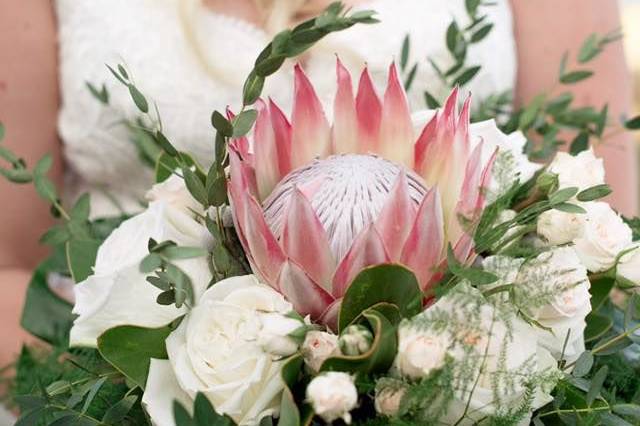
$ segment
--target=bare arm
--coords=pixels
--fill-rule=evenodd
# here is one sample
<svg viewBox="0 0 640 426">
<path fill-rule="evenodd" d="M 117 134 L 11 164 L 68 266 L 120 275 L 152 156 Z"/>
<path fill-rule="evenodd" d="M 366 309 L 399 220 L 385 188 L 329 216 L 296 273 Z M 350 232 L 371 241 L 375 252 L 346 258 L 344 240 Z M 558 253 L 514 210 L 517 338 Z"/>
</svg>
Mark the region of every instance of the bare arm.
<svg viewBox="0 0 640 426">
<path fill-rule="evenodd" d="M 56 136 L 56 116 L 58 103 L 55 24 L 51 1 L 38 0 L 0 0 L 0 119 L 6 127 L 6 137 L 3 143 L 24 158 L 31 167 L 43 155 L 48 152 L 54 155 L 56 166 L 51 176 L 59 183 L 61 175 L 59 156 L 59 147 Z M 38 243 L 38 239 L 51 222 L 46 203 L 39 199 L 32 186 L 10 184 L 0 177 L 0 284 L 3 296 L 0 302 L 0 366 L 9 362 L 12 355 L 16 354 L 27 335 L 19 330 L 19 317 L 31 268 L 44 256 L 45 251 Z"/>
<path fill-rule="evenodd" d="M 575 56 L 586 37 L 593 32 L 604 34 L 620 27 L 619 12 L 616 1 L 588 0 L 511 0 L 513 11 L 518 53 L 518 73 L 516 93 L 516 102 L 521 104 L 528 101 L 537 94 L 551 88 L 557 80 L 558 67 L 562 56 L 567 49 Z M 600 107 L 608 102 L 611 119 L 617 121 L 620 114 L 629 112 L 631 93 L 630 75 L 624 57 L 622 43 L 617 42 L 606 47 L 605 52 L 588 65 L 595 73 L 594 77 L 572 86 L 578 104 Z M 638 204 L 637 184 L 638 180 L 636 147 L 630 134 L 620 134 L 606 140 L 595 149 L 604 159 L 608 182 L 614 190 L 611 201 L 615 208 L 627 215 L 637 214 Z"/>
</svg>

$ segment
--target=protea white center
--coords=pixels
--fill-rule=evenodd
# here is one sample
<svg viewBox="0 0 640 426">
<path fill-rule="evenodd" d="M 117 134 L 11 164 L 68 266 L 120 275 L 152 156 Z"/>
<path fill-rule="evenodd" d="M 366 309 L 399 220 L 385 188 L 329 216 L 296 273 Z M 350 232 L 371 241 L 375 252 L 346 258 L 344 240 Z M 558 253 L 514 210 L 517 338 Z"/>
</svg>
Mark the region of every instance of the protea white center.
<svg viewBox="0 0 640 426">
<path fill-rule="evenodd" d="M 356 236 L 367 226 L 376 220 L 389 196 L 389 194 L 401 171 L 406 173 L 409 197 L 417 208 L 427 191 L 420 177 L 404 167 L 372 154 L 345 154 L 331 156 L 321 160 L 315 160 L 307 165 L 292 171 L 281 180 L 263 204 L 265 220 L 277 239 L 281 238 L 287 208 L 294 188 L 301 190 L 309 200 L 327 235 L 331 250 L 336 260 L 342 259 L 349 249 Z"/>
</svg>

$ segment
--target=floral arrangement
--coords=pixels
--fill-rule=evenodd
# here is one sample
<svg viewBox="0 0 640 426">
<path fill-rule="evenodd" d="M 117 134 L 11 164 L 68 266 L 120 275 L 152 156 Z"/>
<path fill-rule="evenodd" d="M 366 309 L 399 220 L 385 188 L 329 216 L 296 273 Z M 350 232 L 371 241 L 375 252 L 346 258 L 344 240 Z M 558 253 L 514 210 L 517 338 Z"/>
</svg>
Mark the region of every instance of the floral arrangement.
<svg viewBox="0 0 640 426">
<path fill-rule="evenodd" d="M 380 97 L 365 67 L 355 91 L 349 71 L 338 60 L 333 122 L 329 122 L 301 66 L 295 66 L 294 106 L 290 118 L 273 102 L 260 99 L 264 79 L 327 34 L 360 23 L 375 23 L 372 11 L 347 14 L 338 2 L 320 16 L 279 34 L 262 52 L 244 86 L 242 111 L 212 114 L 217 155 L 208 169 L 187 153 L 178 151 L 163 134 L 161 121 L 122 65 L 109 69 L 128 90 L 142 115 L 139 124 L 151 147 L 140 154 L 154 159 L 157 182 L 148 193 L 148 207 L 136 216 L 89 221 L 89 198 L 84 196 L 67 212 L 45 174 L 51 162 L 47 156 L 31 170 L 5 147 L 0 153 L 12 166 L 2 173 L 15 182 L 31 182 L 64 221 L 42 237 L 57 250 L 35 273 L 22 320 L 25 328 L 53 345 L 52 353 L 43 357 L 27 347 L 19 359 L 16 401 L 23 412 L 18 425 L 302 425 L 328 424 L 403 425 L 638 424 L 640 387 L 634 375 L 632 348 L 639 338 L 640 298 L 632 291 L 640 282 L 639 222 L 622 218 L 602 198 L 609 194 L 602 163 L 590 148 L 557 153 L 548 164 L 530 162 L 523 132 L 502 133 L 494 119 L 472 122 L 472 98 L 461 99 L 455 87 L 441 108 L 410 112 L 399 70 L 391 63 L 384 95 Z M 77 281 L 73 295 L 56 294 L 53 278 Z M 516 113 L 527 127 L 544 110 L 542 100 L 533 112 Z M 110 102 L 107 90 L 88 86 L 102 103 Z M 465 41 L 464 31 L 453 36 Z"/>
</svg>

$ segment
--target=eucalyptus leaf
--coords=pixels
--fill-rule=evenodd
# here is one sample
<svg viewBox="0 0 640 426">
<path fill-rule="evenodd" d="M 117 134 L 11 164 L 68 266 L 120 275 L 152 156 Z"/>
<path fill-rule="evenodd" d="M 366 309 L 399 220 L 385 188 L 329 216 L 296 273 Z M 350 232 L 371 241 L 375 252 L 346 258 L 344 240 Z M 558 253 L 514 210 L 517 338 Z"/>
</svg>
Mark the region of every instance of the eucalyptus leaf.
<svg viewBox="0 0 640 426">
<path fill-rule="evenodd" d="M 554 209 L 557 210 L 572 214 L 585 214 L 586 210 L 582 207 L 578 205 L 570 203 L 560 203 L 553 206 Z"/>
<path fill-rule="evenodd" d="M 580 131 L 572 141 L 570 145 L 570 149 L 569 150 L 571 154 L 575 156 L 581 152 L 586 151 L 589 147 L 589 134 L 585 131 Z"/>
<path fill-rule="evenodd" d="M 580 355 L 576 361 L 572 374 L 575 377 L 583 377 L 587 375 L 591 370 L 593 366 L 594 362 L 594 358 L 593 354 L 589 351 L 585 351 Z"/>
<path fill-rule="evenodd" d="M 624 124 L 625 128 L 629 129 L 630 130 L 636 130 L 640 129 L 640 115 L 637 116 L 632 118 L 625 121 Z"/>
<path fill-rule="evenodd" d="M 574 197 L 578 193 L 579 189 L 576 187 L 568 187 L 556 191 L 549 196 L 549 204 L 554 205 L 564 203 L 568 201 Z"/>
<path fill-rule="evenodd" d="M 243 111 L 234 118 L 233 123 L 233 137 L 236 138 L 241 137 L 247 134 L 251 129 L 256 119 L 257 115 L 257 110 L 247 110 Z"/>
<path fill-rule="evenodd" d="M 588 393 L 587 391 L 586 401 L 588 406 L 591 406 L 595 400 L 600 394 L 603 385 L 606 378 L 608 374 L 608 366 L 604 365 L 596 372 L 591 381 L 591 383 Z"/>
<path fill-rule="evenodd" d="M 608 184 L 601 184 L 586 189 L 577 194 L 576 200 L 583 202 L 593 201 L 598 199 L 603 198 L 610 194 L 612 191 Z"/>
<path fill-rule="evenodd" d="M 233 134 L 233 127 L 227 118 L 218 111 L 214 111 L 211 119 L 213 127 L 224 136 L 229 137 Z"/>
<path fill-rule="evenodd" d="M 565 74 L 560 77 L 560 82 L 564 84 L 574 84 L 590 77 L 593 75 L 593 72 L 588 70 L 576 70 L 578 71 L 573 71 Z"/>
<path fill-rule="evenodd" d="M 143 94 L 139 90 L 134 84 L 127 84 L 130 95 L 136 106 L 139 110 L 145 114 L 149 112 L 149 107 L 148 102 Z"/>
</svg>

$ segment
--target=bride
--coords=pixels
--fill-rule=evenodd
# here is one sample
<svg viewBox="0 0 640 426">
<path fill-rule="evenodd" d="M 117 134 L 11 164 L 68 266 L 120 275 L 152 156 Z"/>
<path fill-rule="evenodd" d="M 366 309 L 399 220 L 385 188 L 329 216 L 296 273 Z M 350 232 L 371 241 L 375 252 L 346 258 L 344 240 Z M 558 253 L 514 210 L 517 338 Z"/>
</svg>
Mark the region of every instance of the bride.
<svg viewBox="0 0 640 426">
<path fill-rule="evenodd" d="M 0 50 L 3 56 L 0 71 L 0 117 L 7 129 L 7 144 L 33 164 L 43 153 L 52 152 L 65 159 L 64 171 L 59 160 L 53 174 L 69 196 L 86 191 L 91 192 L 94 217 L 138 210 L 153 173 L 138 166 L 139 159 L 122 120 L 136 115 L 128 95 L 103 66 L 124 62 L 138 85 L 158 106 L 168 136 L 178 148 L 195 153 L 205 164 L 212 155 L 213 145 L 209 117 L 212 110 L 238 105 L 242 83 L 259 51 L 277 31 L 319 12 L 329 3 L 325 0 L 61 0 L 51 2 L 0 0 Z M 514 88 L 516 104 L 554 86 L 561 56 L 567 47 L 575 52 L 591 31 L 606 32 L 619 26 L 617 3 L 594 0 L 498 1 L 481 9 L 495 25 L 489 36 L 468 52 L 474 63 L 482 64 L 482 70 L 466 89 L 472 91 L 476 102 L 489 94 Z M 424 89 L 441 96 L 446 91 L 425 61 L 427 56 L 446 62 L 448 57 L 444 43 L 445 30 L 454 17 L 462 23 L 466 18 L 464 0 L 354 0 L 345 2 L 356 8 L 376 9 L 381 24 L 358 27 L 330 36 L 300 60 L 319 93 L 333 93 L 335 53 L 354 72 L 365 63 L 380 88 L 389 61 L 398 56 L 406 34 L 411 40 L 410 61 L 421 64 L 408 96 L 415 107 L 422 106 Z M 18 320 L 29 271 L 42 254 L 36 240 L 50 224 L 46 207 L 31 190 L 13 187 L 0 180 L 0 190 L 5 206 L 0 211 L 0 278 L 8 287 L 0 301 L 3 328 L 0 365 L 7 364 L 20 348 Z M 628 109 L 629 82 L 620 42 L 609 48 L 595 64 L 596 77 L 575 87 L 576 99 L 598 105 L 608 102 L 614 117 Z M 635 213 L 635 152 L 627 136 L 622 135 L 598 149 L 605 158 L 609 178 L 615 190 L 614 204 L 624 213 Z M 280 99 L 281 93 L 288 93 L 293 78 L 290 70 L 273 77 L 264 92 L 276 98 L 280 105 L 290 105 L 291 99 Z M 90 95 L 85 82 L 107 87 L 111 100 L 105 106 Z"/>
</svg>

